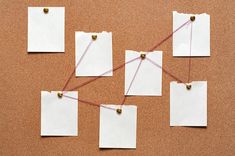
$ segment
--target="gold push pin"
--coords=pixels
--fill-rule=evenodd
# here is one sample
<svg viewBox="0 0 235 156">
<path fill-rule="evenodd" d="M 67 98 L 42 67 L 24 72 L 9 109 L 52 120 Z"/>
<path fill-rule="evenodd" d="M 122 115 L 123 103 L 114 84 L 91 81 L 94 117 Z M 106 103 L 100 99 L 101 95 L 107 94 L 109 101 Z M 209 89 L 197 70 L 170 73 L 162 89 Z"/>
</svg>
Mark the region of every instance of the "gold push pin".
<svg viewBox="0 0 235 156">
<path fill-rule="evenodd" d="M 46 15 L 49 11 L 49 8 L 44 8 L 43 11 Z"/>
<path fill-rule="evenodd" d="M 63 93 L 62 92 L 58 92 L 57 94 L 58 98 L 62 98 L 63 97 Z"/>
<path fill-rule="evenodd" d="M 97 38 L 97 35 L 95 34 L 92 35 L 92 39 L 94 42 Z"/>
<path fill-rule="evenodd" d="M 118 108 L 117 110 L 116 108 L 116 112 L 119 114 L 123 113 L 122 112 L 122 109 Z"/>
<path fill-rule="evenodd" d="M 146 58 L 146 54 L 142 52 L 141 52 L 140 56 L 142 60 Z"/>
<path fill-rule="evenodd" d="M 187 91 L 188 90 L 190 90 L 192 86 L 191 84 L 186 84 Z"/>
<path fill-rule="evenodd" d="M 190 19 L 192 22 L 195 21 L 195 16 L 191 16 Z"/>
</svg>

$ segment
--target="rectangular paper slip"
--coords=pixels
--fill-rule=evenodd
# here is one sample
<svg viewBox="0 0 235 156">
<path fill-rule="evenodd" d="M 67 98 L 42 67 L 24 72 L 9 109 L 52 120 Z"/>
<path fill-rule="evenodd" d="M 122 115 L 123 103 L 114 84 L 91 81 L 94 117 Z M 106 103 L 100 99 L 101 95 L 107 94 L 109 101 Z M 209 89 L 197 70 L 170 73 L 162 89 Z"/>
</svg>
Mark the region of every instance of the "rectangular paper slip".
<svg viewBox="0 0 235 156">
<path fill-rule="evenodd" d="M 78 96 L 78 95 L 77 91 L 71 91 L 66 93 L 66 95 L 70 97 L 75 98 L 75 99 L 71 99 L 64 96 L 60 97 L 58 97 L 58 91 L 50 91 L 52 92 L 45 91 L 41 91 L 41 136 L 77 136 L 78 134 L 78 102 L 79 101 L 75 100 Z"/>
</svg>

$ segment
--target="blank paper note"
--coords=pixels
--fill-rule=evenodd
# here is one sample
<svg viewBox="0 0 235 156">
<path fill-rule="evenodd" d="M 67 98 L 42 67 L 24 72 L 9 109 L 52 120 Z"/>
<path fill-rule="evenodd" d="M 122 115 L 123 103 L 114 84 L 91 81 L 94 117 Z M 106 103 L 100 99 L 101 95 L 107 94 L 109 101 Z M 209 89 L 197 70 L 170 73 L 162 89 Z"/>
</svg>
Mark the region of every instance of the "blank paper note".
<svg viewBox="0 0 235 156">
<path fill-rule="evenodd" d="M 170 126 L 207 126 L 207 81 L 193 81 L 191 84 L 191 89 L 189 90 L 187 89 L 185 84 L 181 83 L 176 83 L 178 82 L 174 81 L 170 83 Z"/>
<path fill-rule="evenodd" d="M 50 91 L 52 92 L 45 91 L 41 91 L 41 136 L 77 136 L 78 134 L 78 101 L 70 98 L 65 97 L 59 98 L 57 94 L 59 92 L 57 91 Z M 76 91 L 70 91 L 65 94 L 68 96 L 74 98 L 78 98 L 78 92 Z"/>
<path fill-rule="evenodd" d="M 63 7 L 28 7 L 28 52 L 64 52 L 64 44 L 65 14 L 65 8 Z M 46 13 L 44 9 L 48 9 Z"/>
<path fill-rule="evenodd" d="M 173 31 L 180 27 L 183 24 L 189 20 L 191 16 L 195 16 L 195 21 L 184 26 L 179 30 L 175 33 L 173 35 L 173 56 L 190 56 L 190 40 L 191 42 L 191 56 L 210 56 L 210 15 L 206 14 L 207 13 L 199 14 L 189 14 L 179 13 L 175 11 L 173 11 Z M 191 38 L 191 30 L 192 29 L 192 41 Z M 191 24 L 192 24 L 192 28 L 191 28 Z"/>
<path fill-rule="evenodd" d="M 112 33 L 110 32 L 105 32 L 95 33 L 89 32 L 91 33 L 81 32 L 76 32 L 75 35 L 75 47 L 76 55 L 75 66 L 77 66 L 76 71 L 76 76 L 99 76 L 102 74 L 102 76 L 112 76 L 113 72 L 112 71 L 113 66 L 112 59 Z M 97 36 L 95 40 L 92 39 L 92 35 L 96 35 Z M 103 73 L 107 72 L 105 75 Z M 109 72 L 106 71 L 111 71 Z"/>
<path fill-rule="evenodd" d="M 136 71 L 141 60 L 141 59 L 137 60 L 125 65 L 125 95 L 146 96 L 161 96 L 162 94 L 162 69 L 154 65 L 154 64 L 147 60 L 147 58 L 151 59 L 152 61 L 156 63 L 161 67 L 162 65 L 162 51 L 155 51 L 147 54 L 146 53 L 146 57 L 142 62 L 137 73 L 135 79 L 134 76 Z M 126 59 L 125 61 L 127 62 L 140 56 L 140 52 L 138 52 L 130 50 L 126 50 Z"/>
<path fill-rule="evenodd" d="M 102 148 L 136 148 L 136 141 L 137 111 L 137 106 L 131 105 L 123 105 L 122 108 L 122 112 L 123 113 L 119 114 L 114 110 L 109 109 L 102 107 L 100 107 L 100 127 L 99 134 L 100 132 L 99 139 L 99 147 Z M 107 107 L 116 109 L 122 107 L 119 105 L 102 105 Z"/>
</svg>

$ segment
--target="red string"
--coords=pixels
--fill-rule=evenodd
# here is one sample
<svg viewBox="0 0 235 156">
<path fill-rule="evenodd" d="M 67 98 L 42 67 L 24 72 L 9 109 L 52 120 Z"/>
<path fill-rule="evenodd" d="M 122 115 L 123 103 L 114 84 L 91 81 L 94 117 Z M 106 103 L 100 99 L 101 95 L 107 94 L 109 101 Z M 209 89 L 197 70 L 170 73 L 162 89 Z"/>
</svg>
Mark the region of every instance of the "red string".
<svg viewBox="0 0 235 156">
<path fill-rule="evenodd" d="M 155 45 L 150 49 L 148 50 L 151 51 L 152 51 L 158 47 L 170 38 L 171 38 L 173 34 L 177 32 L 179 30 L 186 25 L 192 21 L 190 20 L 189 20 L 183 24 L 175 30 L 169 35 L 161 41 Z M 126 94 L 125 94 L 121 104 L 121 106 L 124 104 L 127 96 L 125 95 L 127 95 L 129 91 L 136 76 L 142 62 L 142 60 L 141 60 L 139 65 L 138 66 L 133 78 Z M 170 73 L 164 69 L 159 65 L 151 60 L 148 60 L 152 63 L 158 67 L 159 67 L 165 72 L 177 80 L 178 79 L 178 81 L 182 82 L 182 81 L 177 78 Z M 149 54 L 148 52 L 146 55 Z"/>
<path fill-rule="evenodd" d="M 83 103 L 89 104 L 94 106 L 108 108 L 106 109 L 116 110 L 116 109 L 109 107 L 103 105 L 88 101 L 79 99 L 80 98 L 75 98 L 70 96 L 64 95 L 63 94 L 64 97 L 79 101 Z"/>
<path fill-rule="evenodd" d="M 156 63 L 152 60 L 148 58 L 146 58 L 147 60 L 157 67 L 163 70 L 163 72 L 164 72 L 176 80 L 181 83 L 183 83 L 183 81 L 178 78 L 165 69 L 161 66 Z"/>
<path fill-rule="evenodd" d="M 192 42 L 192 32 L 193 26 L 193 22 L 191 22 L 191 26 L 190 37 L 190 50 L 189 63 L 188 76 L 188 83 L 190 83 L 190 79 L 191 67 L 191 56 Z"/>
<path fill-rule="evenodd" d="M 100 78 L 104 75 L 107 74 L 112 71 L 115 71 L 123 67 L 127 64 L 132 62 L 138 59 L 140 59 L 140 57 L 138 57 L 136 58 L 131 60 L 120 65 L 115 68 L 105 72 L 102 74 L 96 77 L 81 84 L 67 91 L 64 91 L 68 83 L 72 77 L 72 76 L 76 70 L 77 66 L 75 68 L 73 72 L 70 76 L 66 83 L 65 82 L 65 86 L 62 91 L 63 91 L 63 93 L 69 92 L 68 91 L 72 91 L 88 84 Z M 148 50 L 148 51 L 152 51 L 158 47 L 166 41 L 171 37 L 172 37 L 174 33 L 181 29 L 183 27 L 190 22 L 192 21 L 190 20 L 189 20 L 183 24 L 175 30 L 169 35 L 161 41 Z M 156 66 L 160 68 L 166 73 L 178 81 L 182 83 L 183 81 L 179 79 L 172 74 L 156 63 L 150 59 L 149 58 L 145 58 L 148 60 Z M 136 71 L 134 76 L 129 87 L 128 88 L 128 92 L 126 93 L 127 95 L 135 78 L 142 62 L 142 60 L 141 60 Z M 79 101 L 93 105 L 99 106 L 103 106 L 101 105 L 90 102 L 82 100 Z M 124 98 L 122 102 L 122 106 L 123 105 L 126 99 L 126 96 L 124 96 Z M 82 59 L 83 58 L 85 54 L 84 53 Z M 147 52 L 146 56 L 148 54 Z M 65 95 L 64 95 L 64 96 L 68 97 Z M 87 52 L 83 52 L 85 53 Z M 79 100 L 78 98 L 77 100 Z"/>
<path fill-rule="evenodd" d="M 62 90 L 63 91 L 64 91 L 72 77 L 76 70 L 79 65 L 83 59 L 88 50 L 93 42 L 93 41 L 92 39 L 86 48 L 78 62 L 73 70 L 73 71 L 70 75 L 65 84 Z"/>
<path fill-rule="evenodd" d="M 184 26 L 190 22 L 192 20 L 189 20 L 183 24 L 175 30 L 173 32 L 160 42 L 152 47 L 149 51 L 152 51 L 162 44 L 170 38 L 173 34 L 179 30 Z M 80 85 L 68 90 L 69 91 L 79 88 L 92 82 L 98 79 L 102 76 L 106 74 L 107 74 L 112 71 L 112 70 L 112 69 L 108 71 L 95 78 L 83 83 L 83 84 Z M 71 74 L 69 78 L 65 84 L 65 85 L 62 90 L 63 92 L 63 93 L 67 91 L 64 91 L 64 90 L 68 84 L 72 77 L 75 72 L 78 65 L 77 63 L 77 65 L 74 70 Z M 113 72 L 114 71 L 123 67 L 126 64 L 131 62 L 126 62 L 128 63 L 125 63 L 121 65 L 116 68 L 114 68 L 114 69 Z M 85 54 L 88 49 L 90 45 L 91 44 L 89 44 L 85 52 L 84 52 Z M 148 54 L 147 52 L 146 56 Z M 79 63 L 81 61 L 77 62 Z"/>
<path fill-rule="evenodd" d="M 136 57 L 138 58 L 135 58 L 118 66 L 113 69 L 110 70 L 105 72 L 102 74 L 94 78 L 83 83 L 79 85 L 74 87 L 74 88 L 69 89 L 68 91 L 64 91 L 63 93 L 65 93 L 69 91 L 74 91 L 72 90 L 78 89 L 96 80 L 100 78 L 104 75 L 107 74 L 112 71 L 115 71 L 125 66 L 125 65 L 130 63 L 138 59 L 140 59 L 140 57 Z"/>
<path fill-rule="evenodd" d="M 121 104 L 122 106 L 124 104 L 126 99 L 126 95 L 128 94 L 133 83 L 139 70 L 143 60 L 141 59 L 135 72 L 130 84 L 126 93 L 124 96 L 124 97 Z"/>
<path fill-rule="evenodd" d="M 169 38 L 173 36 L 173 34 L 177 32 L 179 30 L 190 22 L 192 21 L 190 20 L 189 20 L 183 24 L 175 30 L 164 39 L 157 44 L 153 46 L 153 47 L 148 50 L 151 51 L 152 51 L 158 47 L 163 43 L 169 39 Z"/>
</svg>

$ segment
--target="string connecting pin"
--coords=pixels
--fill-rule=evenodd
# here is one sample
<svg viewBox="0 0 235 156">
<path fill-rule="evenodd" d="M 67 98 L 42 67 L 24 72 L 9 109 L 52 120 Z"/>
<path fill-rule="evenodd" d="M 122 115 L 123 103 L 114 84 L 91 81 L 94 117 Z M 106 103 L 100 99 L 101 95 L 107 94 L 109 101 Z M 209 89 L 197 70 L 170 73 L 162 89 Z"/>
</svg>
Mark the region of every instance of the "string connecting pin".
<svg viewBox="0 0 235 156">
<path fill-rule="evenodd" d="M 192 86 L 191 84 L 186 84 L 186 89 L 189 90 L 193 87 Z"/>
<path fill-rule="evenodd" d="M 95 34 L 92 35 L 92 39 L 94 42 L 97 38 L 97 35 Z"/>
<path fill-rule="evenodd" d="M 196 16 L 195 18 L 195 16 L 191 16 L 190 19 L 192 22 L 195 21 Z"/>
<path fill-rule="evenodd" d="M 58 98 L 62 98 L 63 97 L 63 93 L 62 92 L 58 92 L 57 94 Z"/>
<path fill-rule="evenodd" d="M 49 11 L 49 8 L 44 8 L 43 11 L 46 15 Z"/>
<path fill-rule="evenodd" d="M 117 110 L 116 108 L 116 112 L 119 114 L 123 113 L 122 112 L 122 109 L 118 108 Z"/>
</svg>

